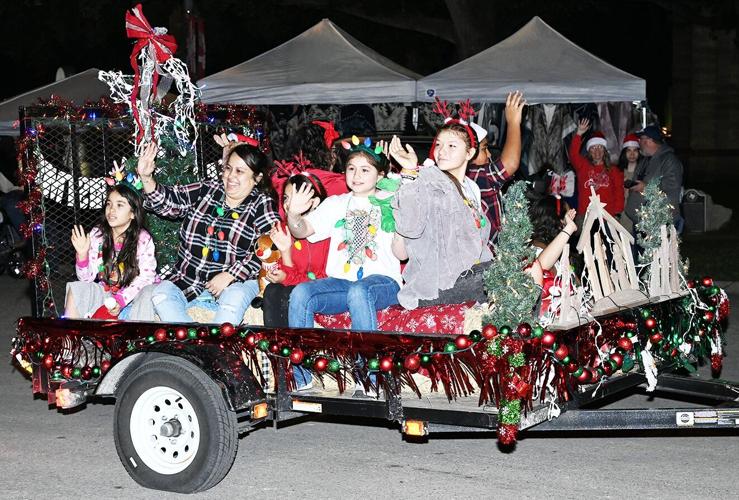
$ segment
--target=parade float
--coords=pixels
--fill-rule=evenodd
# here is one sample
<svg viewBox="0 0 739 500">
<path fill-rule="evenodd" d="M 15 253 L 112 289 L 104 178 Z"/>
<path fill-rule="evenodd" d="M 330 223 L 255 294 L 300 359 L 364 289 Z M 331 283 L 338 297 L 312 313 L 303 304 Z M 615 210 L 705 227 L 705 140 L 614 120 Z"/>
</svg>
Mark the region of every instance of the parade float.
<svg viewBox="0 0 739 500">
<path fill-rule="evenodd" d="M 29 220 L 22 233 L 33 241 L 34 255 L 23 271 L 36 285 L 35 316 L 20 318 L 10 355 L 32 376 L 34 394 L 46 394 L 49 404 L 66 411 L 102 397 L 116 399 L 114 433 L 119 458 L 133 479 L 146 487 L 186 493 L 208 490 L 224 478 L 234 462 L 241 434 L 313 414 L 382 419 L 395 423 L 405 435 L 423 439 L 436 433 L 483 431 L 481 439 L 496 435 L 501 447 L 512 448 L 521 435 L 529 432 L 631 429 L 731 429 L 739 424 L 738 384 L 690 377 L 699 364 L 709 363 L 716 377 L 721 371 L 723 338 L 729 314 L 728 296 L 708 277 L 688 281 L 665 197 L 654 184 L 648 187 L 636 240 L 612 218 L 594 193 L 574 251 L 583 256 L 583 270 L 575 273 L 567 248 L 547 289 L 538 288 L 524 270 L 533 258 L 524 184 L 513 184 L 504 197 L 505 214 L 494 263 L 484 278 L 490 302 L 425 307 L 407 312 L 397 305 L 377 313 L 381 332 L 352 331 L 348 315 L 317 316 L 315 329 L 276 329 L 259 326 L 259 314 L 249 310 L 244 324 L 186 324 L 65 319 L 58 314 L 57 300 L 70 273 L 61 248 L 67 245 L 67 226 L 84 219 L 87 210 L 99 208 L 105 192 L 105 177 L 77 161 L 55 165 L 51 157 L 61 148 L 60 158 L 78 158 L 77 127 L 110 139 L 124 123 L 132 124 L 134 140 L 127 154 L 133 157 L 145 141 L 154 140 L 163 145 L 163 168 L 171 181 L 213 174 L 195 134 L 203 123 L 212 123 L 213 109 L 197 108 L 197 90 L 189 84 L 186 69 L 173 57 L 174 41 L 158 28 L 150 28 L 138 7 L 128 18 L 129 35 L 135 39 L 133 79 L 113 72 L 100 75 L 112 88 L 112 100 L 80 107 L 57 100 L 23 117 L 19 154 L 29 195 L 21 207 Z M 591 409 L 607 399 L 627 395 L 637 386 L 651 393 L 715 401 L 717 406 L 649 409 Z M 260 123 L 247 107 L 215 110 L 238 122 L 239 131 L 266 142 Z M 161 248 L 160 267 L 167 265 L 166 244 L 172 233 L 172 221 L 161 221 L 162 229 L 151 229 Z M 158 75 L 177 83 L 177 97 L 167 107 L 160 101 Z M 299 365 L 315 376 L 311 391 L 297 391 L 292 372 Z M 137 182 L 130 161 L 116 172 Z M 60 122 L 71 132 L 55 142 L 53 132 Z M 355 383 L 363 387 L 364 398 L 351 397 Z"/>
</svg>

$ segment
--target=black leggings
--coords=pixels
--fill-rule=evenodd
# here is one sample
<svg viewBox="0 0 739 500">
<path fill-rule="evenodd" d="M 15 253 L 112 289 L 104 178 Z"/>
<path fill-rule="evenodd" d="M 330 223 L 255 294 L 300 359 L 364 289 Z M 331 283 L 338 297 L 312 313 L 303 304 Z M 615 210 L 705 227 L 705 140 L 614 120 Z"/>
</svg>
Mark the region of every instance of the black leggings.
<svg viewBox="0 0 739 500">
<path fill-rule="evenodd" d="M 473 266 L 458 277 L 453 287 L 446 290 L 439 290 L 439 298 L 428 300 L 419 300 L 419 307 L 442 304 L 458 304 L 473 300 L 484 304 L 488 299 L 484 287 L 483 277 L 485 270 L 493 264 L 493 261 L 487 261 Z"/>
<path fill-rule="evenodd" d="M 291 293 L 295 286 L 286 286 L 279 284 L 269 283 L 264 291 L 264 298 L 262 306 L 264 325 L 268 327 L 284 328 L 288 328 L 288 318 L 289 298 Z"/>
</svg>

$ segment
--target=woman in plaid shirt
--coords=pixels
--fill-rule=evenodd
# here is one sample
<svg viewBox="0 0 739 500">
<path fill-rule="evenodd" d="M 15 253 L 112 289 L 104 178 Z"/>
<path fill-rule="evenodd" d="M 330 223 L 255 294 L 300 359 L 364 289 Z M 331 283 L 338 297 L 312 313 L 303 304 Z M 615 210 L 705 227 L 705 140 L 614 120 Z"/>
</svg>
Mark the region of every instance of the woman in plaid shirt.
<svg viewBox="0 0 739 500">
<path fill-rule="evenodd" d="M 179 234 L 180 242 L 176 265 L 152 293 L 152 300 L 156 313 L 163 322 L 193 322 L 186 310 L 191 301 L 217 301 L 215 323 L 229 322 L 235 325 L 241 324 L 244 313 L 258 292 L 257 277 L 261 264 L 253 251 L 258 236 L 269 231 L 279 219 L 274 202 L 274 194 L 269 176 L 270 162 L 252 143 L 234 146 L 225 156 L 221 180 L 207 180 L 186 185 L 165 186 L 157 183 L 153 176 L 157 151 L 156 145 L 150 144 L 139 159 L 137 169 L 144 186 L 145 208 L 161 216 L 183 220 Z"/>
</svg>

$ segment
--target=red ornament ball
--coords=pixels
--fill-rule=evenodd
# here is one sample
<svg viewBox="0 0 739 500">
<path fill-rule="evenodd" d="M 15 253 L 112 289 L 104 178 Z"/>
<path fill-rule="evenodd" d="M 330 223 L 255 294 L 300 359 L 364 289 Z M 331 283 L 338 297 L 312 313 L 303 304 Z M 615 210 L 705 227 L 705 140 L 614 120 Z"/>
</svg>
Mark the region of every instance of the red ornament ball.
<svg viewBox="0 0 739 500">
<path fill-rule="evenodd" d="M 701 283 L 704 287 L 708 287 L 713 286 L 713 279 L 709 277 L 704 277 L 703 279 L 702 277 Z"/>
<path fill-rule="evenodd" d="M 209 333 L 208 329 L 205 327 L 199 327 L 197 333 L 198 337 L 202 339 L 207 338 Z"/>
<path fill-rule="evenodd" d="M 393 361 L 392 357 L 386 356 L 380 360 L 380 370 L 384 371 L 385 372 L 390 372 L 393 368 Z"/>
<path fill-rule="evenodd" d="M 230 322 L 226 322 L 221 325 L 220 330 L 221 334 L 226 337 L 229 337 L 233 335 L 236 331 L 236 329 L 233 324 L 229 323 Z"/>
<path fill-rule="evenodd" d="M 483 328 L 482 333 L 483 339 L 490 340 L 496 336 L 497 336 L 498 332 L 496 327 L 492 325 L 487 325 Z"/>
<path fill-rule="evenodd" d="M 566 367 L 566 368 L 569 373 L 573 373 L 578 370 L 578 366 L 577 364 L 573 362 L 569 362 Z"/>
<path fill-rule="evenodd" d="M 166 340 L 167 340 L 167 331 L 163 328 L 157 328 L 154 333 L 154 337 L 157 342 L 162 342 Z"/>
<path fill-rule="evenodd" d="M 420 368 L 421 362 L 421 358 L 416 352 L 407 356 L 404 361 L 403 365 L 405 369 L 411 372 L 416 372 Z"/>
<path fill-rule="evenodd" d="M 541 342 L 542 346 L 546 348 L 550 348 L 555 344 L 556 340 L 556 336 L 553 332 L 545 331 L 541 338 Z"/>
<path fill-rule="evenodd" d="M 53 355 L 50 354 L 46 354 L 43 359 L 43 363 L 44 367 L 48 370 L 51 370 L 54 366 L 54 360 Z"/>
<path fill-rule="evenodd" d="M 301 364 L 304 358 L 304 353 L 300 348 L 296 348 L 291 351 L 291 352 L 289 356 L 290 360 L 293 364 Z"/>
<path fill-rule="evenodd" d="M 91 379 L 92 375 L 92 368 L 88 366 L 85 366 L 81 371 L 82 379 L 87 380 Z"/>
<path fill-rule="evenodd" d="M 517 332 L 520 336 L 525 337 L 529 337 L 531 334 L 532 328 L 530 324 L 525 322 L 520 324 L 519 324 L 517 328 Z"/>
<path fill-rule="evenodd" d="M 73 366 L 66 364 L 62 366 L 60 371 L 61 371 L 62 376 L 68 379 L 72 377 L 72 367 Z"/>
<path fill-rule="evenodd" d="M 246 336 L 245 341 L 248 347 L 252 348 L 256 345 L 257 341 L 257 335 L 256 335 L 252 333 Z"/>
<path fill-rule="evenodd" d="M 105 373 L 110 369 L 111 365 L 111 361 L 107 359 L 102 360 L 100 367 L 103 374 L 104 373 Z"/>
<path fill-rule="evenodd" d="M 633 342 L 629 338 L 624 336 L 625 337 L 620 337 L 617 342 L 618 347 L 624 350 L 625 351 L 629 351 L 631 350 L 633 346 Z"/>
<path fill-rule="evenodd" d="M 687 283 L 688 288 L 695 288 L 695 284 L 696 284 L 694 280 L 688 280 Z"/>
<path fill-rule="evenodd" d="M 578 382 L 582 383 L 586 383 L 590 381 L 592 377 L 591 371 L 586 368 L 583 368 L 582 372 L 578 375 L 577 374 L 577 378 Z"/>
<path fill-rule="evenodd" d="M 557 359 L 561 361 L 563 360 L 568 356 L 569 352 L 569 351 L 567 347 L 568 346 L 562 345 L 555 350 L 554 355 Z"/>
<path fill-rule="evenodd" d="M 614 361 L 616 365 L 617 369 L 621 367 L 623 363 L 623 355 L 617 352 L 610 354 L 610 359 Z"/>
<path fill-rule="evenodd" d="M 276 342 L 270 342 L 269 345 L 269 351 L 274 354 L 277 354 L 279 351 L 280 353 L 280 347 L 278 343 Z"/>
<path fill-rule="evenodd" d="M 187 328 L 183 327 L 178 327 L 175 331 L 175 335 L 176 339 L 182 341 L 188 338 L 188 332 Z"/>
<path fill-rule="evenodd" d="M 703 316 L 704 320 L 709 323 L 713 321 L 715 317 L 715 314 L 711 311 L 706 311 Z"/>
<path fill-rule="evenodd" d="M 650 329 L 652 329 L 656 327 L 657 325 L 657 323 L 655 319 L 651 317 L 648 317 L 645 322 L 645 326 Z"/>
<path fill-rule="evenodd" d="M 326 370 L 328 365 L 328 359 L 322 356 L 320 356 L 315 359 L 314 363 L 314 367 L 317 371 L 322 372 Z"/>
<path fill-rule="evenodd" d="M 458 335 L 455 340 L 455 344 L 457 349 L 465 349 L 471 346 L 471 342 L 468 336 L 464 335 Z"/>
<path fill-rule="evenodd" d="M 651 335 L 650 336 L 650 341 L 652 344 L 656 344 L 660 342 L 663 338 L 662 334 L 659 332 L 657 332 Z"/>
</svg>

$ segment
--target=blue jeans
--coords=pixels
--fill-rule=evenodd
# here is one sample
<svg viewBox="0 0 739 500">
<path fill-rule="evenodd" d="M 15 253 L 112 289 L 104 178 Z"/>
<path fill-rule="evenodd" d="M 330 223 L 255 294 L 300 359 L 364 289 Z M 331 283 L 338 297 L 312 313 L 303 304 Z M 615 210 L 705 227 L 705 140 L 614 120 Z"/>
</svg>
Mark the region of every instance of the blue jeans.
<svg viewBox="0 0 739 500">
<path fill-rule="evenodd" d="M 290 295 L 288 317 L 290 327 L 299 328 L 306 328 L 314 326 L 314 313 L 335 314 L 349 311 L 352 319 L 352 329 L 368 331 L 377 329 L 376 311 L 398 303 L 397 295 L 399 291 L 399 284 L 393 279 L 383 275 L 371 275 L 357 281 L 351 281 L 335 278 L 328 278 L 312 281 L 304 282 L 296 286 Z"/>
<path fill-rule="evenodd" d="M 257 281 L 253 280 L 242 282 L 234 282 L 221 292 L 220 296 L 216 299 L 208 291 L 204 291 L 195 300 L 188 302 L 183 292 L 172 282 L 165 280 L 156 287 L 152 295 L 152 300 L 155 310 L 161 321 L 177 323 L 183 323 L 194 322 L 187 312 L 188 307 L 196 305 L 215 310 L 216 314 L 213 322 L 217 324 L 228 322 L 237 325 L 241 324 L 245 312 L 254 298 L 259 292 Z"/>
</svg>

